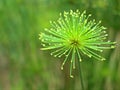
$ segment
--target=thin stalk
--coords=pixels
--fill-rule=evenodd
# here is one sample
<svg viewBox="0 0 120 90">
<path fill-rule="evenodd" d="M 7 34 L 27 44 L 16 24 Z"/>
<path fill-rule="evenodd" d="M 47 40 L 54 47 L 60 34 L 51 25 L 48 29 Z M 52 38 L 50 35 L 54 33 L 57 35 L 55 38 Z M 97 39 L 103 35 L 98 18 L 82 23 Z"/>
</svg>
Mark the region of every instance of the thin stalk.
<svg viewBox="0 0 120 90">
<path fill-rule="evenodd" d="M 79 75 L 81 83 L 82 90 L 84 90 L 84 86 L 83 81 L 81 68 L 80 62 L 78 60 L 78 66 L 80 73 L 79 71 Z"/>
</svg>

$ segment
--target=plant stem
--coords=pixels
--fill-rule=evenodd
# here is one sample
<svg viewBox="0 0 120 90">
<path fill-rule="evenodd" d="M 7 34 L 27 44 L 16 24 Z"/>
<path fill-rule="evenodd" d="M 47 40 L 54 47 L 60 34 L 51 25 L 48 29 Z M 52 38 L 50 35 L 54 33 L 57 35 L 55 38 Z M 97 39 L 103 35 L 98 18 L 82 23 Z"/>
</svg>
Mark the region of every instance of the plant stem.
<svg viewBox="0 0 120 90">
<path fill-rule="evenodd" d="M 82 90 L 84 90 L 83 80 L 82 75 L 81 66 L 79 60 L 78 62 L 78 67 L 80 72 L 79 75 L 81 82 L 81 84 Z"/>
</svg>

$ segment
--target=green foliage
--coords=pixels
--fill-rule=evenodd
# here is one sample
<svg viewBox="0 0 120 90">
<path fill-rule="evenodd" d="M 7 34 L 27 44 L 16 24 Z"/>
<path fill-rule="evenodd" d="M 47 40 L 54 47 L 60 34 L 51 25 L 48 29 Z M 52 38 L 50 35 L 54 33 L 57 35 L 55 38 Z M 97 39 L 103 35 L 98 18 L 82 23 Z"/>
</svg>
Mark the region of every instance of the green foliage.
<svg viewBox="0 0 120 90">
<path fill-rule="evenodd" d="M 44 31 L 43 27 L 51 27 L 48 21 L 52 20 L 52 21 L 57 19 L 60 12 L 79 9 L 80 11 L 87 10 L 87 16 L 90 12 L 93 16 L 89 19 L 95 18 L 97 23 L 98 20 L 102 20 L 102 24 L 106 27 L 109 34 L 109 39 L 113 41 L 117 41 L 119 45 L 120 32 L 119 34 L 120 26 L 120 0 L 0 0 L 0 90 L 68 90 L 72 89 L 73 90 L 79 90 L 80 88 L 77 72 L 79 72 L 78 70 L 74 71 L 76 75 L 74 80 L 67 77 L 69 75 L 68 70 L 69 66 L 67 62 L 62 73 L 59 68 L 61 61 L 57 59 L 53 58 L 46 52 L 40 51 L 40 47 L 41 48 L 38 34 L 43 31 Z M 107 59 L 105 62 L 93 61 L 85 56 L 83 56 L 84 62 L 81 63 L 84 77 L 85 89 L 88 90 L 120 90 L 119 82 L 120 84 L 120 67 L 119 56 L 120 51 L 118 45 L 115 50 L 108 50 L 103 53 L 103 56 Z"/>
<path fill-rule="evenodd" d="M 65 59 L 62 64 L 61 69 L 63 69 L 63 67 L 66 61 L 70 59 L 71 64 L 70 65 L 70 77 L 74 77 L 72 75 L 72 69 L 75 69 L 75 66 L 76 58 L 78 58 L 80 62 L 81 60 L 81 53 L 82 53 L 86 55 L 91 58 L 91 57 L 95 57 L 94 58 L 102 61 L 106 59 L 102 57 L 95 52 L 96 51 L 102 52 L 104 48 L 105 49 L 110 49 L 116 47 L 114 46 L 115 42 L 111 42 L 109 41 L 105 42 L 106 36 L 108 36 L 108 33 L 107 35 L 105 30 L 104 32 L 105 27 L 101 26 L 100 25 L 101 22 L 97 23 L 95 23 L 95 20 L 88 20 L 91 15 L 86 16 L 86 12 L 85 11 L 81 14 L 78 9 L 74 12 L 75 11 L 70 10 L 70 12 L 64 12 L 63 16 L 60 12 L 60 17 L 57 22 L 50 22 L 52 26 L 50 29 L 45 29 L 46 33 L 39 33 L 40 37 L 39 39 L 41 40 L 43 48 L 40 49 L 45 50 L 57 49 L 50 54 L 53 55 L 55 56 L 53 57 L 60 57 L 64 55 L 65 57 L 66 55 Z M 102 46 L 104 45 L 112 45 L 110 46 Z"/>
</svg>

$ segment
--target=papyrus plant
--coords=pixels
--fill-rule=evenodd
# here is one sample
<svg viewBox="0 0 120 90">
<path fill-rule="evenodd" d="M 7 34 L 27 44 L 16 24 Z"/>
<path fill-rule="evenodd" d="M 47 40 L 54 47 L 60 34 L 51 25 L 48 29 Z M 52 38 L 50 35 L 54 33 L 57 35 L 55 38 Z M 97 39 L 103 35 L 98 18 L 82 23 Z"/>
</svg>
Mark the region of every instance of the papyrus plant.
<svg viewBox="0 0 120 90">
<path fill-rule="evenodd" d="M 106 38 L 108 35 L 105 30 L 106 28 L 100 25 L 101 22 L 99 21 L 97 24 L 95 20 L 89 20 L 89 17 L 92 15 L 86 15 L 86 11 L 85 11 L 82 13 L 79 12 L 79 10 L 74 11 L 70 10 L 69 12 L 64 12 L 62 15 L 60 12 L 60 16 L 58 20 L 56 21 L 50 22 L 51 24 L 51 28 L 43 30 L 46 31 L 39 34 L 40 37 L 39 38 L 41 41 L 42 46 L 41 50 L 54 50 L 50 53 L 55 57 L 61 57 L 63 56 L 65 58 L 61 66 L 61 69 L 63 69 L 63 67 L 66 61 L 70 61 L 70 77 L 73 77 L 72 73 L 72 69 L 75 69 L 75 63 L 77 59 L 80 61 L 82 61 L 83 60 L 81 56 L 81 54 L 83 54 L 91 58 L 92 57 L 98 60 L 100 60 L 102 61 L 106 59 L 100 55 L 99 56 L 99 52 L 103 52 L 104 49 L 110 49 L 115 47 L 115 42 L 107 41 L 106 42 Z"/>
</svg>

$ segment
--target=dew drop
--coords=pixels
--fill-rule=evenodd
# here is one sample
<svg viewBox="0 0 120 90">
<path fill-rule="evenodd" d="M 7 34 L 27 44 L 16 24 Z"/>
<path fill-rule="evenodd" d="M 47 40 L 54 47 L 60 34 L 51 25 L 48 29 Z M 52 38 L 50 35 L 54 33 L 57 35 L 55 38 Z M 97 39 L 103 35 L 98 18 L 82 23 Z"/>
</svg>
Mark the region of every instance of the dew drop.
<svg viewBox="0 0 120 90">
<path fill-rule="evenodd" d="M 45 39 L 40 40 L 43 42 L 44 40 Z"/>
<path fill-rule="evenodd" d="M 115 46 L 111 46 L 111 48 L 115 48 Z"/>
<path fill-rule="evenodd" d="M 87 15 L 90 17 L 91 15 L 92 14 Z"/>
<path fill-rule="evenodd" d="M 103 61 L 107 59 L 103 58 L 100 60 Z"/>
<path fill-rule="evenodd" d="M 103 31 L 103 33 L 106 33 L 106 31 Z"/>
<path fill-rule="evenodd" d="M 42 44 L 42 46 L 45 46 L 45 44 Z"/>
<path fill-rule="evenodd" d="M 82 62 L 82 59 L 78 60 L 81 62 Z"/>
<path fill-rule="evenodd" d="M 89 55 L 87 55 L 91 58 L 93 56 Z"/>
<path fill-rule="evenodd" d="M 61 55 L 57 56 L 60 57 L 61 57 Z"/>
<path fill-rule="evenodd" d="M 76 11 L 77 12 L 79 12 L 78 8 Z"/>
<path fill-rule="evenodd" d="M 108 36 L 108 34 L 105 34 L 105 36 Z"/>
<path fill-rule="evenodd" d="M 60 17 L 62 14 L 63 13 L 60 13 Z"/>
<path fill-rule="evenodd" d="M 118 42 L 113 42 L 113 44 L 116 44 Z"/>
<path fill-rule="evenodd" d="M 63 70 L 63 66 L 61 66 L 61 70 Z"/>
<path fill-rule="evenodd" d="M 69 76 L 72 78 L 75 76 L 71 75 Z"/>
<path fill-rule="evenodd" d="M 54 55 L 54 57 L 57 57 L 57 55 Z"/>
</svg>

